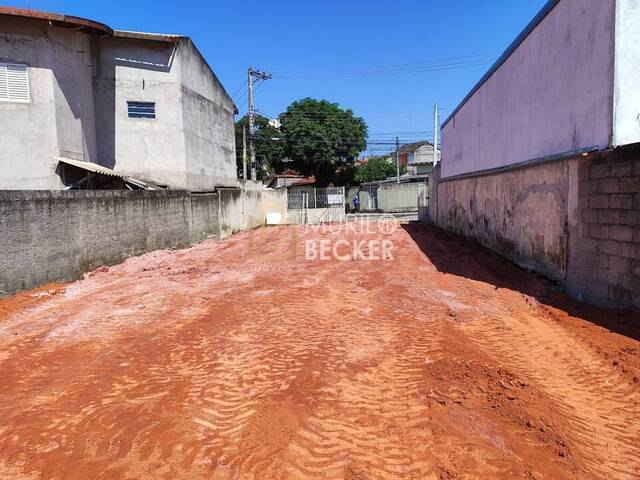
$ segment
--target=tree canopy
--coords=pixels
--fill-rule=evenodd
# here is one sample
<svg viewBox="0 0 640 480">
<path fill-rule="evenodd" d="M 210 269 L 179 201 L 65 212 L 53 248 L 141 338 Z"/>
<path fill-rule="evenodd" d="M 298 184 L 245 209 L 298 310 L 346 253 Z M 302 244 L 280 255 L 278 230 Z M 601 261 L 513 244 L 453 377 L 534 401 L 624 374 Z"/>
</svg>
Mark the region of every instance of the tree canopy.
<svg viewBox="0 0 640 480">
<path fill-rule="evenodd" d="M 279 129 L 269 125 L 269 119 L 257 114 L 255 122 L 256 148 L 256 158 L 259 166 L 258 171 L 258 177 L 262 178 L 264 172 L 275 172 L 280 173 L 286 168 L 283 161 L 285 157 L 283 141 L 275 141 L 272 139 L 281 137 L 281 133 Z M 239 178 L 242 174 L 243 168 L 243 128 L 247 126 L 247 169 L 249 175 L 251 168 L 249 154 L 249 146 L 248 116 L 246 115 L 235 123 L 236 151 L 236 160 Z"/>
<path fill-rule="evenodd" d="M 324 187 L 330 184 L 347 184 L 354 171 L 354 164 L 360 152 L 366 149 L 367 127 L 363 119 L 355 116 L 353 111 L 342 109 L 337 103 L 306 98 L 292 103 L 280 117 L 282 134 L 285 140 L 285 154 L 290 160 L 288 167 L 308 176 L 314 175 L 318 186 Z"/>
<path fill-rule="evenodd" d="M 367 162 L 359 165 L 355 168 L 354 180 L 358 183 L 363 183 L 384 180 L 396 174 L 397 173 L 395 161 L 392 156 L 375 156 L 369 158 Z"/>
<path fill-rule="evenodd" d="M 256 115 L 255 130 L 256 157 L 259 165 L 257 177 L 262 178 L 264 173 L 282 173 L 286 170 L 294 170 L 305 176 L 316 176 L 316 185 L 323 187 L 330 184 L 345 185 L 352 183 L 355 171 L 355 161 L 360 153 L 366 149 L 367 127 L 363 119 L 356 117 L 352 111 L 343 109 L 337 104 L 322 100 L 307 98 L 291 104 L 279 118 L 282 127 L 278 128 L 269 125 L 268 118 Z M 242 174 L 243 127 L 248 125 L 248 116 L 244 116 L 235 125 L 238 176 Z"/>
</svg>

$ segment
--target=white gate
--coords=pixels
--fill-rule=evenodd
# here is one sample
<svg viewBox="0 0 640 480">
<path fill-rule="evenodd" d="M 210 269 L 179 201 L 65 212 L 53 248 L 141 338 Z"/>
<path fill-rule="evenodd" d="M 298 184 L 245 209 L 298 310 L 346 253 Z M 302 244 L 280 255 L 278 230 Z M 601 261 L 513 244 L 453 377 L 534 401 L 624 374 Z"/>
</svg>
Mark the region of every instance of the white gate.
<svg viewBox="0 0 640 480">
<path fill-rule="evenodd" d="M 346 197 L 344 187 L 320 188 L 309 187 L 304 189 L 290 190 L 288 197 L 288 205 L 289 219 L 300 224 L 314 224 L 345 221 L 346 217 L 345 203 Z"/>
</svg>

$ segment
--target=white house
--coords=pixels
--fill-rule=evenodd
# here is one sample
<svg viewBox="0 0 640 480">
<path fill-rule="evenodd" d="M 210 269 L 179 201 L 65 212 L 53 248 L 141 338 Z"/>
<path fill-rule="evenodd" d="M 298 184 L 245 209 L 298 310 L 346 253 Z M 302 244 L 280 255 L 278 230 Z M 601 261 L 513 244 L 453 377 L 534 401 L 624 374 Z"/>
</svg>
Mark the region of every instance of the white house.
<svg viewBox="0 0 640 480">
<path fill-rule="evenodd" d="M 236 186 L 234 120 L 236 106 L 192 41 L 186 36 L 117 31 L 95 21 L 44 12 L 0 7 L 0 189 L 54 190 L 71 187 L 87 188 L 92 177 L 127 176 L 170 188 L 208 191 L 220 186 Z"/>
</svg>

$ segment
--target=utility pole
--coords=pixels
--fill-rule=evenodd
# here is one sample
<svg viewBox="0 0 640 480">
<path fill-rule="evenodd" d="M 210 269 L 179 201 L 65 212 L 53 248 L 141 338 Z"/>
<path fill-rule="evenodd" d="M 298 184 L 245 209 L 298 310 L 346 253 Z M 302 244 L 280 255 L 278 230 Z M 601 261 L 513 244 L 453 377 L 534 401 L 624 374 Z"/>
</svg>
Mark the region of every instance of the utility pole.
<svg viewBox="0 0 640 480">
<path fill-rule="evenodd" d="M 247 130 L 246 123 L 243 127 L 243 180 L 246 181 L 247 179 L 247 140 L 246 136 Z"/>
<path fill-rule="evenodd" d="M 396 139 L 396 157 L 397 177 L 397 183 L 400 184 L 400 166 L 399 147 L 399 140 L 397 136 Z"/>
<path fill-rule="evenodd" d="M 272 78 L 270 74 L 249 67 L 248 72 L 248 88 L 249 110 L 249 134 L 250 146 L 251 168 L 251 179 L 255 182 L 257 179 L 257 168 L 255 144 L 255 116 L 254 93 L 253 83 L 254 77 L 264 81 Z"/>
<path fill-rule="evenodd" d="M 433 166 L 435 167 L 437 163 L 437 154 L 439 139 L 439 118 L 438 105 L 439 104 L 435 103 L 434 108 L 434 132 L 433 155 Z"/>
</svg>

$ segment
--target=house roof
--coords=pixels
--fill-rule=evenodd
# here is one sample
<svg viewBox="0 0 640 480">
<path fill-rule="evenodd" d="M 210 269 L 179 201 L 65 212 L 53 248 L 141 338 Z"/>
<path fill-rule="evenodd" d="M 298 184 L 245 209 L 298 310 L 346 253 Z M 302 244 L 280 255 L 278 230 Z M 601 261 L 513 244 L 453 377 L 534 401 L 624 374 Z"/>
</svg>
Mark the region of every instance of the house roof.
<svg viewBox="0 0 640 480">
<path fill-rule="evenodd" d="M 300 174 L 296 173 L 287 173 L 283 174 L 278 174 L 270 175 L 270 176 L 266 178 L 266 180 L 270 180 L 280 178 L 304 178 L 304 176 Z"/>
<path fill-rule="evenodd" d="M 302 178 L 302 179 L 291 184 L 289 187 L 302 186 L 307 186 L 314 185 L 316 184 L 316 180 L 315 176 L 309 176 L 311 177 Z"/>
<path fill-rule="evenodd" d="M 68 165 L 93 173 L 120 178 L 125 181 L 144 189 L 156 190 L 155 188 L 146 182 L 141 181 L 115 171 L 114 170 L 95 163 L 83 161 L 62 157 L 54 157 L 59 162 Z"/>
<path fill-rule="evenodd" d="M 422 141 L 418 142 L 412 143 L 402 145 L 398 150 L 398 153 L 414 153 L 419 149 L 425 146 L 432 146 L 434 145 L 430 142 L 426 141 Z"/>
<path fill-rule="evenodd" d="M 400 177 L 400 183 L 404 184 L 409 183 L 418 183 L 423 182 L 428 180 L 431 174 L 416 174 L 418 175 L 405 174 Z M 361 184 L 364 186 L 377 186 L 397 183 L 397 177 L 396 176 L 385 179 L 385 180 L 368 182 Z"/>
<path fill-rule="evenodd" d="M 479 81 L 449 116 L 442 125 L 443 128 L 451 121 L 460 110 L 489 79 L 509 58 L 534 30 L 558 4 L 561 0 L 549 0 L 534 18 L 507 48 L 504 52 Z"/>
<path fill-rule="evenodd" d="M 304 176 L 295 172 L 287 172 L 283 174 L 277 174 L 271 175 L 264 179 L 264 183 L 267 188 L 272 188 L 273 184 L 275 183 L 277 179 L 304 179 Z"/>
<path fill-rule="evenodd" d="M 27 18 L 45 20 L 50 22 L 59 27 L 74 28 L 83 31 L 105 35 L 114 35 L 113 30 L 108 26 L 99 22 L 83 18 L 35 10 L 0 6 L 0 15 L 4 15 Z"/>
<path fill-rule="evenodd" d="M 190 37 L 178 34 L 168 34 L 145 32 L 132 31 L 120 30 L 115 30 L 114 35 L 115 37 L 136 39 L 156 41 L 174 43 L 184 38 L 185 39 Z"/>
</svg>

